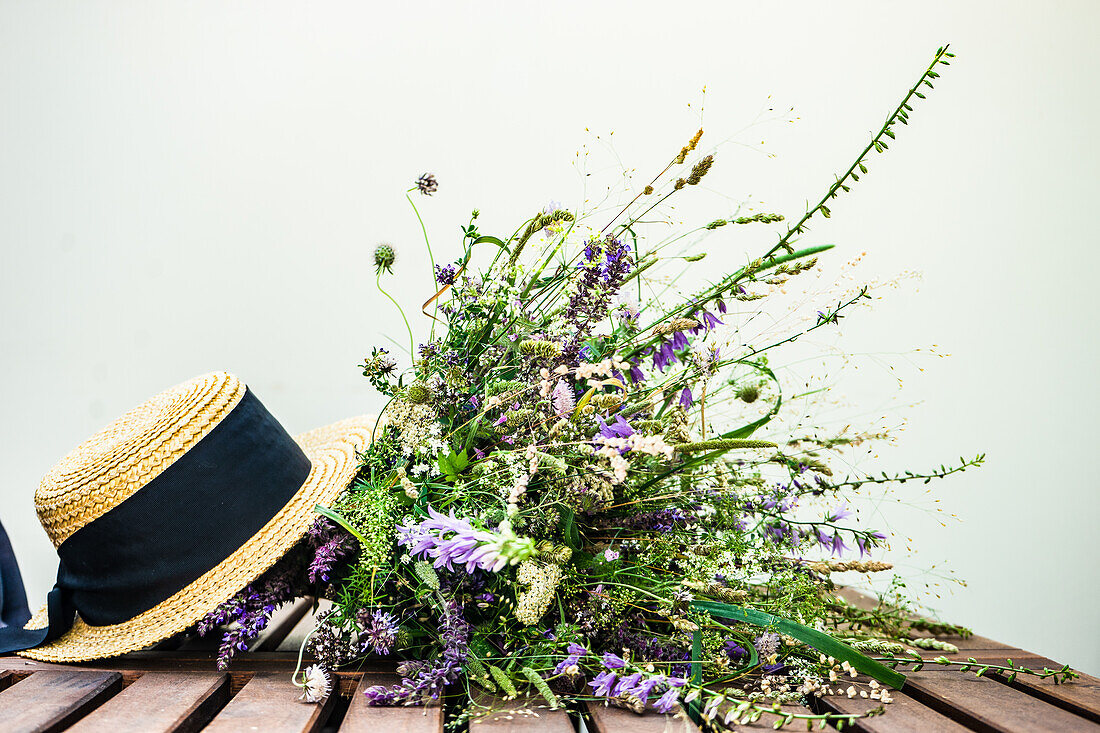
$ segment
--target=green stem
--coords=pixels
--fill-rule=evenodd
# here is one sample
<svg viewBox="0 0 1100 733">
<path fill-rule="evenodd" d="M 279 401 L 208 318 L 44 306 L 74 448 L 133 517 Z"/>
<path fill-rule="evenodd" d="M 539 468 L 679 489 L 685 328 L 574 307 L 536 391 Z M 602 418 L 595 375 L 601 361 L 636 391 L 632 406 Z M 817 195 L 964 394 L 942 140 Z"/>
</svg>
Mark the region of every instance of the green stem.
<svg viewBox="0 0 1100 733">
<path fill-rule="evenodd" d="M 420 225 L 429 256 L 431 271 L 431 282 L 434 288 L 436 284 L 436 265 L 425 224 L 410 194 L 416 187 L 409 189 L 406 193 L 406 198 L 413 210 Z M 430 335 L 434 339 L 435 320 L 433 317 Z M 439 304 L 433 305 L 433 313 L 437 311 Z"/>
<path fill-rule="evenodd" d="M 897 106 L 888 116 L 880 129 L 843 175 L 839 176 L 819 202 L 805 213 L 799 220 L 764 257 L 768 257 L 781 249 L 789 249 L 789 243 L 794 235 L 803 233 L 805 224 L 819 211 L 828 218 L 831 212 L 827 209 L 827 202 L 837 197 L 839 191 L 849 189 L 845 181 L 849 179 L 858 181 L 857 167 L 865 174 L 864 161 L 873 149 L 881 152 L 888 147 L 883 137 L 895 137 L 890 127 L 899 121 L 907 125 L 907 110 L 911 109 L 909 103 L 915 95 L 923 99 L 923 95 L 919 90 L 922 85 L 932 86 L 929 80 L 938 76 L 934 69 L 938 64 L 945 63 L 944 57 L 953 57 L 946 45 L 938 49 L 933 60 Z"/>
<path fill-rule="evenodd" d="M 406 326 L 409 339 L 409 348 L 410 360 L 415 364 L 414 339 L 409 322 L 400 305 L 380 284 L 381 271 L 379 271 L 376 277 L 376 285 L 379 291 L 394 304 L 401 316 Z"/>
</svg>

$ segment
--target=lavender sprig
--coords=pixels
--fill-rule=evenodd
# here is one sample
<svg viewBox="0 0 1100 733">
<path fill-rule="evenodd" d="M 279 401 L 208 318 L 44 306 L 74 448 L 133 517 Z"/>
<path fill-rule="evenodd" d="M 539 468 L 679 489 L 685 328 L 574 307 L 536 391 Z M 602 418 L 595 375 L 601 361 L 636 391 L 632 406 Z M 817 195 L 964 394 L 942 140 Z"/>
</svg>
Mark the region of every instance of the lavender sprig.
<svg viewBox="0 0 1100 733">
<path fill-rule="evenodd" d="M 442 654 L 430 662 L 412 662 L 399 665 L 398 672 L 403 675 L 401 682 L 393 687 L 375 686 L 368 688 L 364 693 L 372 706 L 383 706 L 401 704 L 420 704 L 430 699 L 438 700 L 445 687 L 458 679 L 468 654 L 468 646 L 471 628 L 462 616 L 460 607 L 454 602 L 445 603 L 441 616 L 440 639 L 442 643 Z"/>
</svg>

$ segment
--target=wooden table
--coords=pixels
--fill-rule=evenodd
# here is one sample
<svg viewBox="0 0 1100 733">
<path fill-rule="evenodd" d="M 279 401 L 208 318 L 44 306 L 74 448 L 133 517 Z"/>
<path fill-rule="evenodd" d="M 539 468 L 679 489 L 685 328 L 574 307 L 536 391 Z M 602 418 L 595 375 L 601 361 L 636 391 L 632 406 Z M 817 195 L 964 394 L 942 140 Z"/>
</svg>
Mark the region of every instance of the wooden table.
<svg viewBox="0 0 1100 733">
<path fill-rule="evenodd" d="M 336 692 L 320 705 L 301 703 L 289 679 L 296 662 L 298 645 L 312 623 L 308 604 L 302 603 L 280 611 L 249 652 L 238 655 L 227 674 L 214 671 L 214 649 L 194 644 L 175 651 L 145 651 L 102 662 L 73 665 L 44 664 L 14 656 L 0 657 L 0 732 L 68 730 L 83 733 L 114 733 L 174 731 L 263 732 L 340 731 L 344 733 L 440 733 L 443 721 L 440 707 L 371 708 L 359 691 L 370 685 L 393 683 L 397 677 L 383 669 L 338 672 Z M 910 731 L 926 733 L 974 731 L 1100 731 L 1100 680 L 1084 675 L 1075 682 L 1059 685 L 1022 676 L 1012 683 L 994 674 L 984 678 L 935 666 L 909 675 L 904 691 L 895 693 L 885 715 L 857 721 L 854 731 Z M 589 703 L 571 713 L 549 710 L 539 701 L 509 701 L 502 712 L 470 721 L 470 733 L 503 733 L 523 731 L 538 733 L 574 733 L 578 717 L 592 733 L 691 733 L 699 730 L 683 715 L 636 714 Z M 1052 660 L 975 635 L 969 639 L 947 639 L 959 647 L 958 659 L 973 657 L 982 662 L 1002 662 L 1006 657 L 1028 667 L 1061 667 Z M 874 707 L 874 702 L 859 698 L 825 697 L 816 702 L 815 711 L 862 712 Z M 772 730 L 770 717 L 739 729 Z M 785 729 L 805 730 L 797 723 Z"/>
</svg>

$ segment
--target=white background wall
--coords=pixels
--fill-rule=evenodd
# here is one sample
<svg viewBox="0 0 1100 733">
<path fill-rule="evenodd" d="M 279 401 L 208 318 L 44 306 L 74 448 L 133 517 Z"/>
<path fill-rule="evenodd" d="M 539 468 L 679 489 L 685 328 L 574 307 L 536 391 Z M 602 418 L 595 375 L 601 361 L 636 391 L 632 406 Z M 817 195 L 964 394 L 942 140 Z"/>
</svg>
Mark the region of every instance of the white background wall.
<svg viewBox="0 0 1100 733">
<path fill-rule="evenodd" d="M 402 191 L 423 169 L 436 171 L 443 188 L 422 206 L 438 250 L 452 256 L 457 227 L 472 207 L 482 208 L 482 231 L 508 230 L 552 198 L 578 207 L 584 190 L 615 181 L 614 157 L 602 143 L 614 129 L 614 155 L 644 173 L 660 166 L 696 128 L 701 86 L 707 85 L 704 149 L 728 138 L 706 191 L 696 191 L 683 216 L 697 222 L 729 213 L 732 201 L 751 199 L 793 216 L 844 168 L 943 41 L 951 42 L 959 57 L 868 177 L 806 240 L 838 243 L 836 263 L 867 250 L 859 272 L 871 279 L 917 269 L 924 277 L 844 322 L 846 348 L 896 357 L 907 387 L 900 397 L 877 357 L 841 385 L 854 414 L 908 424 L 899 447 L 882 454 L 881 468 L 920 468 L 985 450 L 988 466 L 933 486 L 941 503 L 908 486 L 884 512 L 893 533 L 893 557 L 918 591 L 934 579 L 916 567 L 952 568 L 970 586 L 932 585 L 929 598 L 947 616 L 993 636 L 1100 674 L 1096 547 L 1097 358 L 1095 276 L 1100 260 L 1092 218 L 1100 192 L 1095 126 L 1100 59 L 1094 36 L 1100 13 L 1093 2 L 849 3 L 194 3 L 8 2 L 0 4 L 0 405 L 0 508 L 36 600 L 50 587 L 55 562 L 31 505 L 37 480 L 59 456 L 118 414 L 166 386 L 213 368 L 238 372 L 291 430 L 301 430 L 380 406 L 355 366 L 384 333 L 403 339 L 399 318 L 373 290 L 369 255 L 376 240 L 391 239 L 400 247 L 399 291 L 412 309 L 426 297 L 426 262 Z M 763 229 L 741 230 L 707 260 L 728 269 L 774 237 Z M 767 106 L 795 109 L 796 121 L 750 125 Z M 594 152 L 583 181 L 574 156 L 587 143 Z M 952 357 L 937 360 L 910 351 L 933 344 Z M 959 516 L 943 527 L 929 505 Z"/>
</svg>

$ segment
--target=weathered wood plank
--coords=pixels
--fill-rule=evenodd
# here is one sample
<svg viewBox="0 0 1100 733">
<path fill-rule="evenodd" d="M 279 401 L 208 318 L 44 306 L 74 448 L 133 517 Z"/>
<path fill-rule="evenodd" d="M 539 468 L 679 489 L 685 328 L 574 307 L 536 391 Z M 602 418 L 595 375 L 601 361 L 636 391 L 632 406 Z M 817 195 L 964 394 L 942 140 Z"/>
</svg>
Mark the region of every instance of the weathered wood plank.
<svg viewBox="0 0 1100 733">
<path fill-rule="evenodd" d="M 490 707 L 492 712 L 476 711 L 469 721 L 469 733 L 521 733 L 527 731 L 535 733 L 574 733 L 574 729 L 567 713 L 563 710 L 550 710 L 546 702 L 540 698 L 521 698 L 506 701 L 488 696 L 484 696 L 478 699 L 479 704 Z"/>
<path fill-rule="evenodd" d="M 595 702 L 585 703 L 585 709 L 591 721 L 589 728 L 594 733 L 696 733 L 699 729 L 683 711 L 665 715 L 652 710 L 641 716 L 631 711 Z"/>
<path fill-rule="evenodd" d="M 234 698 L 230 701 L 204 730 L 210 733 L 235 733 L 252 730 L 267 733 L 302 733 L 320 730 L 333 710 L 336 695 L 330 695 L 323 703 L 317 704 L 306 703 L 299 700 L 300 689 L 292 684 L 289 674 L 262 672 L 255 675 Z"/>
<path fill-rule="evenodd" d="M 300 618 L 274 649 L 280 652 L 289 652 L 297 654 L 307 635 L 313 630 L 315 623 L 315 617 L 331 608 L 331 601 L 321 600 L 315 613 L 308 613 Z"/>
<path fill-rule="evenodd" d="M 1049 680 L 1041 680 L 1025 675 L 1018 675 L 1015 681 L 1010 683 L 1005 677 L 994 674 L 993 678 L 1020 691 L 1097 723 L 1100 723 L 1100 679 L 1083 674 L 1079 680 L 1061 684 L 1055 684 Z"/>
<path fill-rule="evenodd" d="M 441 706 L 375 707 L 369 706 L 363 693 L 366 688 L 376 685 L 392 685 L 398 682 L 398 677 L 390 675 L 365 674 L 352 697 L 350 704 L 339 731 L 343 733 L 441 733 L 443 726 L 443 712 Z"/>
<path fill-rule="evenodd" d="M 1081 673 L 1080 678 L 1070 683 L 1056 684 L 1049 678 L 1043 679 L 1023 674 L 1018 675 L 1015 682 L 1009 683 L 1006 675 L 995 672 L 990 672 L 985 676 L 1011 686 L 1020 691 L 1094 721 L 1100 723 L 1100 679 Z M 1057 661 L 1025 651 L 1016 653 L 1003 649 L 960 649 L 959 653 L 945 653 L 946 658 L 965 662 L 971 657 L 979 664 L 1005 665 L 1009 659 L 1018 666 L 1039 670 L 1044 668 L 1061 669 L 1063 665 Z M 931 671 L 943 671 L 947 669 L 930 663 L 925 669 Z M 939 652 L 924 652 L 925 657 L 939 656 Z"/>
<path fill-rule="evenodd" d="M 74 669 L 116 671 L 122 673 L 124 685 L 132 684 L 144 674 L 151 671 L 184 672 L 210 672 L 216 670 L 216 653 L 175 651 L 171 652 L 139 652 L 108 660 L 71 665 L 54 664 L 29 660 L 14 656 L 0 657 L 0 670 L 13 671 L 17 678 L 41 670 L 70 670 Z M 230 695 L 237 694 L 257 672 L 269 672 L 285 674 L 288 678 L 296 667 L 298 653 L 265 652 L 261 653 L 243 653 L 236 656 L 227 671 L 230 679 Z M 344 670 L 335 672 L 334 687 L 341 696 L 347 697 L 351 695 L 364 671 L 391 673 L 395 665 L 388 663 L 367 665 L 360 669 Z"/>
<path fill-rule="evenodd" d="M 282 643 L 287 639 L 289 634 L 296 629 L 304 618 L 309 620 L 312 625 L 311 611 L 313 602 L 313 598 L 300 598 L 290 604 L 284 606 L 275 611 L 267 627 L 261 633 L 249 648 L 253 652 L 259 652 L 274 651 L 281 648 Z M 292 650 L 297 652 L 297 646 Z"/>
<path fill-rule="evenodd" d="M 2 670 L 0 673 L 0 691 L 1 691 L 12 685 L 16 680 L 14 671 L 8 670 Z"/>
<path fill-rule="evenodd" d="M 851 729 L 860 733 L 964 733 L 970 729 L 920 703 L 902 692 L 890 691 L 893 702 L 884 706 L 885 714 L 854 720 Z M 816 702 L 825 711 L 844 714 L 861 714 L 882 705 L 876 701 L 858 697 L 850 698 L 843 696 L 823 696 Z"/>
<path fill-rule="evenodd" d="M 910 673 L 905 688 L 906 693 L 921 703 L 968 726 L 985 731 L 1073 731 L 1083 733 L 1087 731 L 1100 731 L 1100 725 L 1068 711 L 1042 701 L 1000 682 L 954 671 L 940 670 Z"/>
<path fill-rule="evenodd" d="M 120 690 L 122 686 L 122 676 L 116 672 L 75 671 L 48 670 L 32 674 L 0 693 L 0 729 L 8 733 L 27 731 L 42 733 L 63 730 Z"/>
<path fill-rule="evenodd" d="M 70 733 L 187 733 L 200 730 L 229 700 L 228 675 L 215 673 L 185 673 L 149 672 L 86 716 L 69 729 Z"/>
</svg>

